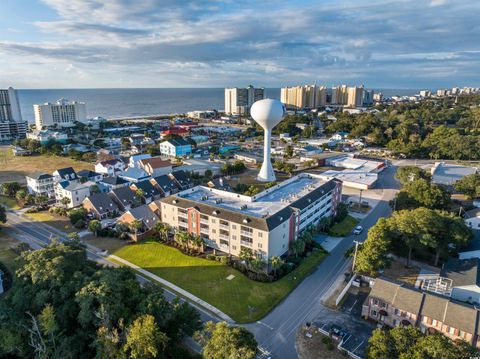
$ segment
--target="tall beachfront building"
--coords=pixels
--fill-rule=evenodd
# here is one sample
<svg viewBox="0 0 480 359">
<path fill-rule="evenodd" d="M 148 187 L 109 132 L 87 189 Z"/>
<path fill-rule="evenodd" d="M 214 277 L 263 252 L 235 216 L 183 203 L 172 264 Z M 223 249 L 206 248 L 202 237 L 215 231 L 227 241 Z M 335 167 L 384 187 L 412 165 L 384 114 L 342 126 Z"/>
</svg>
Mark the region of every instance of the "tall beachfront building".
<svg viewBox="0 0 480 359">
<path fill-rule="evenodd" d="M 26 138 L 27 123 L 22 119 L 18 97 L 16 90 L 10 87 L 5 90 L 0 90 L 0 141 L 6 141 L 18 138 Z"/>
<path fill-rule="evenodd" d="M 288 87 L 281 88 L 281 102 L 285 104 L 289 108 L 303 109 L 304 108 L 316 108 L 321 107 L 326 105 L 326 96 L 327 90 L 325 86 L 309 85 L 300 86 Z"/>
<path fill-rule="evenodd" d="M 337 206 L 341 199 L 342 182 L 335 180 L 324 180 L 315 174 L 302 173 L 253 196 L 249 196 L 202 186 L 192 188 L 160 200 L 162 222 L 169 224 L 174 230 L 188 231 L 201 237 L 207 246 L 234 256 L 239 256 L 242 248 L 250 248 L 256 256 L 266 261 L 273 256 L 281 256 L 287 253 L 291 244 L 296 241 L 304 230 L 319 223 L 322 218 L 336 216 Z"/>
<path fill-rule="evenodd" d="M 257 101 L 265 98 L 265 93 L 264 88 L 255 88 L 251 85 L 246 88 L 225 88 L 225 108 L 224 110 L 226 114 L 247 114 L 252 104 Z"/>
<path fill-rule="evenodd" d="M 347 106 L 353 108 L 358 107 L 362 107 L 363 105 L 364 93 L 364 89 L 363 85 L 359 87 L 356 86 L 352 87 L 348 87 Z"/>
<path fill-rule="evenodd" d="M 332 87 L 331 105 L 346 105 L 348 102 L 348 87 L 345 85 L 340 85 L 342 86 Z"/>
<path fill-rule="evenodd" d="M 72 102 L 62 98 L 54 103 L 47 103 L 39 105 L 37 104 L 34 105 L 35 123 L 37 129 L 52 127 L 56 125 L 58 127 L 73 127 L 75 122 L 86 122 L 86 107 L 85 103 L 72 101 Z"/>
</svg>

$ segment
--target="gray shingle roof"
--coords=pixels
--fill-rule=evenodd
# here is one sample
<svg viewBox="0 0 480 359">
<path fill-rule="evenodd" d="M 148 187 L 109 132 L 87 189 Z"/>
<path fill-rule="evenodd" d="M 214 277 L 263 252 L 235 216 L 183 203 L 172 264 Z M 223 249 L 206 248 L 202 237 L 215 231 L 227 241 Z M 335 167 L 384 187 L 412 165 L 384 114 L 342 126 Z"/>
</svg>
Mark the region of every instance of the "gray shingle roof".
<svg viewBox="0 0 480 359">
<path fill-rule="evenodd" d="M 118 210 L 118 207 L 113 201 L 108 194 L 104 193 L 96 193 L 87 198 L 92 204 L 95 208 L 100 214 L 105 213 L 109 211 L 113 211 Z"/>
<path fill-rule="evenodd" d="M 464 259 L 450 258 L 444 266 L 441 272 L 441 276 L 448 278 L 452 280 L 452 286 L 454 287 L 471 285 L 475 285 L 480 286 L 479 258 Z"/>
</svg>

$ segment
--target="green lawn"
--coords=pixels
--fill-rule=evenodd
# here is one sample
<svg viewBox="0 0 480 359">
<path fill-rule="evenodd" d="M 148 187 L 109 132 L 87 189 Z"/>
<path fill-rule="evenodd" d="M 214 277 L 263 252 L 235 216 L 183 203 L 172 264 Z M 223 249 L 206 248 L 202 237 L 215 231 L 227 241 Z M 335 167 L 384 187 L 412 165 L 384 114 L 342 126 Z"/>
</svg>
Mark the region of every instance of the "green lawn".
<svg viewBox="0 0 480 359">
<path fill-rule="evenodd" d="M 70 221 L 68 217 L 65 217 L 53 214 L 47 211 L 40 211 L 42 212 L 30 213 L 26 213 L 24 214 L 38 221 L 49 225 L 57 229 L 68 233 L 72 232 L 76 230 Z"/>
<path fill-rule="evenodd" d="M 181 287 L 223 311 L 236 321 L 242 323 L 255 321 L 263 317 L 270 311 L 309 274 L 313 271 L 326 255 L 322 252 L 316 252 L 312 254 L 295 270 L 277 282 L 271 283 L 263 283 L 252 281 L 238 271 L 232 268 L 215 261 L 187 256 L 176 249 L 151 240 L 146 240 L 137 244 L 127 245 L 117 250 L 114 254 L 131 262 Z M 236 277 L 232 281 L 226 279 L 231 273 Z"/>
<path fill-rule="evenodd" d="M 330 229 L 328 233 L 328 234 L 332 236 L 343 237 L 349 235 L 353 229 L 358 223 L 357 219 L 349 215 L 344 219 L 344 220 L 340 222 L 333 225 Z"/>
<path fill-rule="evenodd" d="M 15 199 L 2 195 L 0 195 L 0 204 L 4 206 L 5 207 L 10 208 L 14 210 L 20 209 Z"/>
</svg>

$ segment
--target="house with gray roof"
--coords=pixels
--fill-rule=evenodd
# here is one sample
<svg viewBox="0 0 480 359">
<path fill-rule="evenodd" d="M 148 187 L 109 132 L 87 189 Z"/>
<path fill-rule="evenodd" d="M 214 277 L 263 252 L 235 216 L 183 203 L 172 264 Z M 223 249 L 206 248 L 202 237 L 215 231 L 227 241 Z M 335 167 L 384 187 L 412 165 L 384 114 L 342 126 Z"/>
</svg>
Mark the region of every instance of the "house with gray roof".
<svg viewBox="0 0 480 359">
<path fill-rule="evenodd" d="M 452 289 L 451 294 L 452 298 L 460 301 L 478 305 L 480 305 L 480 268 L 479 264 L 480 258 L 459 259 L 450 257 L 443 267 L 440 276 L 450 280 Z"/>
<path fill-rule="evenodd" d="M 115 203 L 117 204 L 121 211 L 127 211 L 131 209 L 140 205 L 142 200 L 136 196 L 135 191 L 128 187 L 122 187 L 113 190 L 110 192 L 108 194 Z"/>
<path fill-rule="evenodd" d="M 423 333 L 430 334 L 438 332 L 453 340 L 463 340 L 474 346 L 479 348 L 480 321 L 479 310 L 473 305 L 455 300 L 453 297 L 444 296 L 431 292 L 423 291 L 403 283 L 380 277 L 375 279 L 373 287 L 362 308 L 362 317 L 368 318 L 388 327 L 407 326 L 413 326 L 419 328 Z"/>
<path fill-rule="evenodd" d="M 107 193 L 95 193 L 90 196 L 84 199 L 82 203 L 83 207 L 87 210 L 87 212 L 93 215 L 96 219 L 101 220 L 108 218 L 116 217 L 119 213 L 119 209 L 117 205 Z"/>
</svg>

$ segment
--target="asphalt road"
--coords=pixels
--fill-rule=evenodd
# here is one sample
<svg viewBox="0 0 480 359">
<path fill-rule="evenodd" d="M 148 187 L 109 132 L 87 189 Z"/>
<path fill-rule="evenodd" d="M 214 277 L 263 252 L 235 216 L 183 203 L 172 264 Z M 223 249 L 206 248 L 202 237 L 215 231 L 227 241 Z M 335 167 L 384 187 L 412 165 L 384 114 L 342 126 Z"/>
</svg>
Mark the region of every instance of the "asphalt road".
<svg viewBox="0 0 480 359">
<path fill-rule="evenodd" d="M 388 217 L 391 213 L 391 209 L 388 203 L 394 196 L 400 184 L 393 178 L 397 168 L 393 166 L 384 170 L 380 175 L 377 187 L 379 191 L 383 191 L 382 199 L 369 215 L 359 223 L 365 228 L 361 235 L 345 237 L 311 275 L 307 278 L 269 314 L 259 322 L 245 326 L 253 332 L 260 346 L 270 353 L 271 358 L 297 358 L 295 347 L 295 334 L 300 325 L 319 318 L 324 307 L 321 303 L 321 298 L 333 284 L 337 277 L 347 271 L 350 261 L 343 255 L 353 244 L 354 240 L 365 241 L 368 229 L 376 223 L 380 217 Z"/>
<path fill-rule="evenodd" d="M 349 260 L 345 258 L 344 254 L 353 244 L 354 240 L 365 241 L 368 229 L 376 223 L 379 218 L 389 216 L 391 212 L 388 202 L 392 199 L 399 186 L 394 177 L 397 168 L 393 166 L 384 170 L 380 175 L 376 191 L 382 191 L 382 199 L 369 215 L 360 222 L 364 229 L 362 233 L 356 236 L 352 235 L 344 238 L 325 259 L 313 273 L 308 277 L 286 298 L 271 312 L 259 322 L 244 325 L 255 335 L 260 347 L 270 353 L 271 358 L 297 358 L 295 347 L 295 334 L 300 325 L 318 318 L 324 308 L 321 302 L 322 296 L 327 292 L 338 277 L 348 270 Z M 19 235 L 17 239 L 31 244 L 34 249 L 46 245 L 55 237 L 65 241 L 58 234 L 51 231 L 42 224 L 30 221 L 11 211 L 8 214 L 8 222 Z M 114 265 L 92 251 L 88 251 L 88 258 L 99 263 L 110 266 Z M 202 321 L 219 320 L 199 307 Z M 165 295 L 168 300 L 172 300 L 177 296 L 165 289 Z M 138 280 L 142 283 L 147 283 L 147 279 L 137 274 Z M 188 345 L 193 348 L 196 344 L 188 338 Z"/>
</svg>

